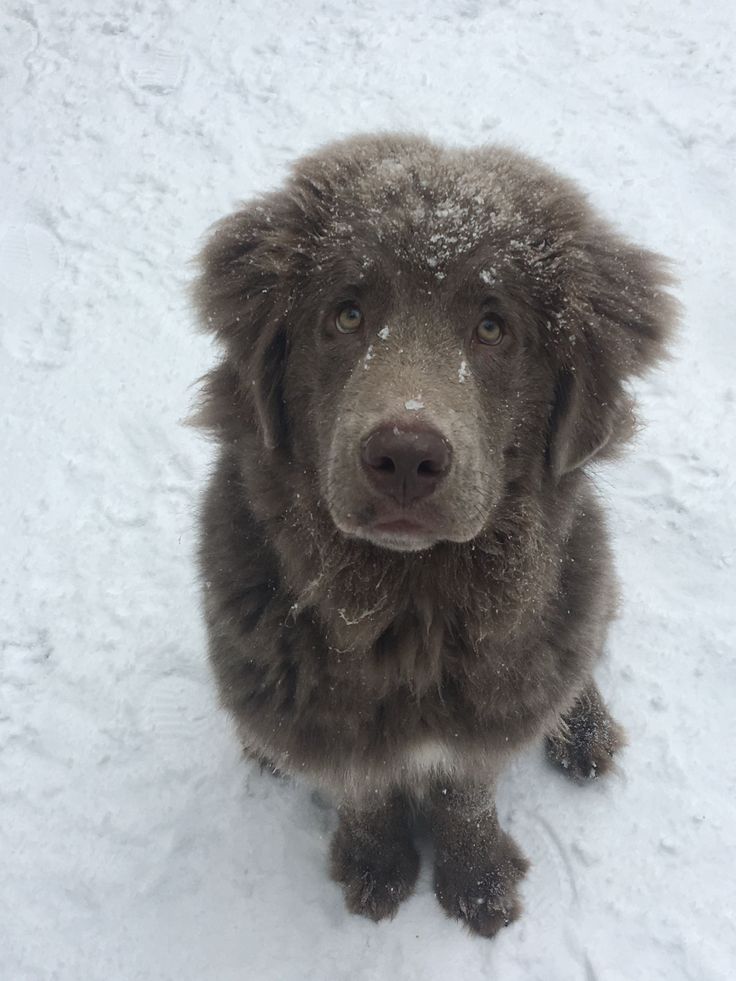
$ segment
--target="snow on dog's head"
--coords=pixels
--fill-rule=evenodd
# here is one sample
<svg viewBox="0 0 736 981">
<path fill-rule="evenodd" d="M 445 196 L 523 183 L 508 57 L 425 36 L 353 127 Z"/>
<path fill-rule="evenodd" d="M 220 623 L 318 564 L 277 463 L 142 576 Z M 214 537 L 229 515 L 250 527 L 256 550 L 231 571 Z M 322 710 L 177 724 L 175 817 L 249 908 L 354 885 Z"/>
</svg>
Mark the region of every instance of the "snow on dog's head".
<svg viewBox="0 0 736 981">
<path fill-rule="evenodd" d="M 443 541 L 468 542 L 492 530 L 495 510 L 508 495 L 532 498 L 593 458 L 612 454 L 633 430 L 632 402 L 625 381 L 660 358 L 673 310 L 665 264 L 658 256 L 627 244 L 593 211 L 575 185 L 536 162 L 507 149 L 449 150 L 421 138 L 388 135 L 344 140 L 298 162 L 283 189 L 259 199 L 220 223 L 203 253 L 196 295 L 203 323 L 222 340 L 228 358 L 207 380 L 201 421 L 235 444 L 256 427 L 264 446 L 263 467 L 272 453 L 294 465 L 295 481 L 312 489 L 299 498 L 304 509 L 324 508 L 340 534 L 396 550 L 417 551 Z"/>
</svg>

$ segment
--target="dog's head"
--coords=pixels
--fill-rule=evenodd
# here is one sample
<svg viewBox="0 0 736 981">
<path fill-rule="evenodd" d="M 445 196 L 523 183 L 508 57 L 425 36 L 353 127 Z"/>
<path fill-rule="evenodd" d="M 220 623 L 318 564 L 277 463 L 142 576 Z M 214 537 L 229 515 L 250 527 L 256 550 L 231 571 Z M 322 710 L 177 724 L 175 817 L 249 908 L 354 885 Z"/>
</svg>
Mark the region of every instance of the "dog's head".
<svg viewBox="0 0 736 981">
<path fill-rule="evenodd" d="M 531 160 L 506 149 L 446 150 L 420 138 L 381 136 L 348 140 L 298 162 L 285 189 L 262 198 L 221 222 L 204 250 L 196 295 L 202 321 L 223 342 L 227 360 L 210 388 L 210 409 L 205 421 L 233 443 L 254 421 L 269 452 L 284 455 L 307 477 L 341 533 L 396 550 L 415 551 L 442 541 L 468 542 L 493 523 L 493 513 L 511 487 L 559 483 L 596 456 L 610 455 L 633 431 L 632 403 L 625 382 L 660 358 L 674 312 L 664 260 L 623 241 L 592 211 L 576 186 Z M 217 399 L 226 374 L 232 394 Z"/>
</svg>

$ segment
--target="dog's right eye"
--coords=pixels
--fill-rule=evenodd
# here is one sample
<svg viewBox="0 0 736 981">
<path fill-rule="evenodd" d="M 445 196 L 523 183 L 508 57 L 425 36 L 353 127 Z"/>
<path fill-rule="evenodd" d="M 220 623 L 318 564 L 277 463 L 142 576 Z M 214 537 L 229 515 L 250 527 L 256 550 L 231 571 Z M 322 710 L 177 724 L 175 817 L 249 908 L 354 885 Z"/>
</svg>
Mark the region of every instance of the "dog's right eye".
<svg viewBox="0 0 736 981">
<path fill-rule="evenodd" d="M 363 314 L 357 305 L 353 304 L 347 304 L 338 311 L 335 322 L 337 329 L 342 333 L 352 333 L 358 330 L 361 326 L 363 322 Z"/>
</svg>

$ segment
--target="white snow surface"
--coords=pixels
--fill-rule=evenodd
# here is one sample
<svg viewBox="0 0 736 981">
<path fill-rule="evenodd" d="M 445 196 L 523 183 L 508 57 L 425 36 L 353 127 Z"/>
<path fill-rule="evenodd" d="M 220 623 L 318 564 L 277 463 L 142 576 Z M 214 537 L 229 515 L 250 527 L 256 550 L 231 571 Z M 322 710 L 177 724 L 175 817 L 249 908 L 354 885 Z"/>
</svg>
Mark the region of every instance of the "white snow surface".
<svg viewBox="0 0 736 981">
<path fill-rule="evenodd" d="M 204 3 L 4 0 L 0 8 L 0 266 L 2 479 L 0 609 L 0 977 L 5 981 L 374 979 L 548 981 L 707 981 L 735 977 L 734 881 L 736 664 L 734 657 L 736 418 L 734 191 L 736 87 L 734 4 L 672 0 L 579 2 L 407 0 Z M 417 891 L 392 921 L 376 925 L 349 915 L 325 867 L 334 814 L 305 787 L 273 780 L 243 761 L 228 720 L 213 699 L 193 563 L 195 507 L 213 450 L 182 425 L 195 380 L 214 360 L 210 342 L 195 334 L 186 296 L 191 258 L 206 227 L 248 195 L 277 185 L 292 158 L 338 135 L 385 128 L 418 130 L 460 146 L 500 140 L 535 154 L 584 183 L 595 203 L 635 239 L 676 259 L 685 314 L 673 363 L 639 386 L 646 429 L 626 461 L 600 470 L 598 481 L 610 512 L 625 600 L 598 680 L 630 738 L 619 778 L 578 788 L 547 767 L 538 748 L 520 757 L 501 783 L 498 812 L 534 864 L 523 886 L 525 915 L 491 942 L 472 937 L 440 912 L 426 860 Z"/>
</svg>

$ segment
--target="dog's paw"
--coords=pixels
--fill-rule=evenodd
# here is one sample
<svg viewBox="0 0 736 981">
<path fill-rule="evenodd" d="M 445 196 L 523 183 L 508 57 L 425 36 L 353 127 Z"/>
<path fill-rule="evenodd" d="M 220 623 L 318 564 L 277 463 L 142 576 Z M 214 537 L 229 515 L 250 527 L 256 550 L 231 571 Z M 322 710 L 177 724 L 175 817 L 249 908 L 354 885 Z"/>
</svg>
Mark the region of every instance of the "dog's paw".
<svg viewBox="0 0 736 981">
<path fill-rule="evenodd" d="M 342 885 L 346 904 L 350 912 L 363 915 L 376 922 L 394 916 L 401 902 L 412 893 L 419 871 L 419 855 L 410 839 L 383 842 L 374 848 L 366 847 L 342 829 L 338 829 L 332 842 L 331 855 L 331 872 L 333 879 Z"/>
<path fill-rule="evenodd" d="M 492 857 L 482 862 L 474 855 L 471 864 L 451 853 L 442 851 L 437 854 L 435 868 L 435 892 L 440 903 L 448 914 L 463 921 L 473 932 L 489 938 L 518 918 L 522 909 L 517 893 L 518 885 L 530 865 L 512 839 L 505 833 Z"/>
<path fill-rule="evenodd" d="M 580 782 L 586 782 L 606 774 L 614 768 L 614 755 L 626 744 L 623 730 L 605 710 L 597 713 L 576 713 L 566 719 L 563 728 L 546 738 L 546 751 L 548 759 L 554 764 L 562 768 L 567 775 Z"/>
</svg>

